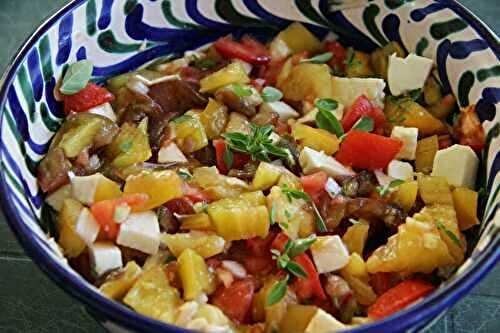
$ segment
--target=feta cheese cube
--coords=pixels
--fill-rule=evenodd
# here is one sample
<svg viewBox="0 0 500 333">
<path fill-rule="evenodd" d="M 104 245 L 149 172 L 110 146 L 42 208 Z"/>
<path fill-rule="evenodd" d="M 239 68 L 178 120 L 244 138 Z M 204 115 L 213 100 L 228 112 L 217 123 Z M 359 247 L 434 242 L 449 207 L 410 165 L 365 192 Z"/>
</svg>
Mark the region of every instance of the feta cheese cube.
<svg viewBox="0 0 500 333">
<path fill-rule="evenodd" d="M 319 152 L 308 147 L 305 147 L 301 152 L 299 156 L 299 162 L 305 174 L 310 174 L 314 173 L 318 171 L 325 171 L 328 175 L 333 177 L 338 176 L 352 176 L 356 174 L 350 169 L 346 167 L 332 157 L 327 155 L 323 152 Z"/>
<path fill-rule="evenodd" d="M 391 138 L 399 139 L 403 144 L 402 148 L 397 155 L 396 158 L 400 159 L 411 160 L 415 160 L 416 156 L 416 150 L 418 138 L 418 128 L 409 127 L 395 126 L 392 131 Z"/>
<path fill-rule="evenodd" d="M 97 242 L 89 246 L 90 261 L 93 269 L 97 276 L 100 276 L 105 273 L 111 270 L 123 267 L 122 261 L 122 257 L 120 249 L 117 246 L 110 242 Z"/>
<path fill-rule="evenodd" d="M 45 201 L 56 211 L 60 211 L 63 205 L 64 200 L 71 197 L 72 193 L 71 185 L 68 184 L 61 187 L 47 196 Z"/>
<path fill-rule="evenodd" d="M 434 158 L 432 176 L 441 176 L 445 177 L 450 185 L 454 185 L 456 187 L 466 187 L 473 189 L 475 184 L 477 171 L 479 163 L 479 160 L 473 150 L 468 146 L 456 144 L 452 146 L 438 151 Z"/>
<path fill-rule="evenodd" d="M 282 38 L 277 37 L 272 40 L 272 41 L 269 46 L 271 56 L 274 61 L 277 60 L 283 59 L 287 57 L 293 53 L 286 43 Z"/>
<path fill-rule="evenodd" d="M 71 177 L 71 181 L 72 193 L 73 197 L 82 203 L 88 205 L 92 204 L 94 201 L 95 193 L 100 181 L 105 177 L 101 174 L 97 173 L 92 175 L 86 176 L 75 176 Z"/>
<path fill-rule="evenodd" d="M 347 326 L 342 323 L 335 318 L 331 315 L 323 310 L 319 308 L 317 310 L 311 319 L 304 333 L 329 333 L 347 329 Z"/>
<path fill-rule="evenodd" d="M 317 239 L 311 246 L 311 251 L 317 271 L 321 274 L 336 271 L 346 266 L 349 262 L 349 252 L 342 240 L 338 235 L 333 236 L 325 236 L 317 237 Z"/>
<path fill-rule="evenodd" d="M 76 222 L 75 229 L 76 233 L 81 237 L 88 246 L 95 242 L 99 233 L 100 226 L 94 218 L 89 209 L 83 208 Z"/>
<path fill-rule="evenodd" d="M 409 163 L 396 160 L 392 160 L 388 165 L 387 170 L 388 176 L 389 176 L 396 179 L 405 180 L 413 180 L 414 178 L 414 171 L 412 165 Z"/>
<path fill-rule="evenodd" d="M 324 188 L 330 196 L 330 197 L 334 198 L 334 197 L 342 192 L 342 188 L 333 178 L 329 177 L 326 182 Z"/>
<path fill-rule="evenodd" d="M 284 121 L 285 121 L 291 118 L 297 118 L 300 114 L 292 108 L 292 107 L 285 103 L 281 101 L 276 101 L 274 102 L 264 102 L 260 107 L 260 111 L 263 112 L 274 112 L 278 114 L 280 119 Z"/>
<path fill-rule="evenodd" d="M 88 110 L 87 112 L 94 114 L 100 115 L 109 119 L 114 122 L 116 122 L 117 118 L 110 103 L 105 103 L 94 107 Z"/>
<path fill-rule="evenodd" d="M 392 54 L 389 58 L 388 67 L 388 82 L 391 93 L 395 96 L 398 96 L 409 91 L 423 88 L 426 80 L 430 73 L 433 64 L 433 60 L 411 53 L 405 58 L 396 57 L 396 54 Z"/>
<path fill-rule="evenodd" d="M 188 161 L 184 154 L 182 152 L 174 142 L 172 142 L 169 144 L 161 148 L 158 153 L 158 162 L 161 163 L 171 163 L 169 162 L 178 163 L 187 163 Z"/>
<path fill-rule="evenodd" d="M 384 98 L 385 96 L 384 91 L 386 84 L 383 79 L 371 78 L 354 78 L 332 77 L 332 98 L 336 100 L 345 106 L 350 107 L 359 96 L 364 95 L 378 106 L 383 107 L 384 105 Z"/>
<path fill-rule="evenodd" d="M 143 212 L 130 214 L 125 222 L 121 224 L 119 233 L 117 239 L 117 243 L 143 252 L 149 254 L 154 254 L 157 252 L 160 242 L 160 231 L 157 216 L 153 211 L 147 211 Z"/>
</svg>

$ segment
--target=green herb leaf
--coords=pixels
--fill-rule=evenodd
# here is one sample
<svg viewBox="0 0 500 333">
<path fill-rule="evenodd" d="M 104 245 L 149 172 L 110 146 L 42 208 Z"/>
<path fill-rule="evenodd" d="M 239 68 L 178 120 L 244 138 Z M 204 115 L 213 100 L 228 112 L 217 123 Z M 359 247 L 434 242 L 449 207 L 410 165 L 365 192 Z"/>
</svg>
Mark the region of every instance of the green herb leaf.
<svg viewBox="0 0 500 333">
<path fill-rule="evenodd" d="M 270 86 L 265 86 L 262 91 L 261 96 L 265 103 L 266 102 L 273 102 L 278 101 L 283 97 L 283 93 L 279 90 L 274 87 Z"/>
<path fill-rule="evenodd" d="M 281 280 L 273 285 L 270 290 L 266 301 L 267 306 L 271 306 L 277 303 L 282 300 L 285 296 L 287 292 L 287 283 L 288 277 L 283 280 Z"/>
<path fill-rule="evenodd" d="M 228 169 L 231 169 L 233 165 L 233 153 L 230 148 L 226 147 L 223 154 L 223 160 Z"/>
<path fill-rule="evenodd" d="M 280 269 L 286 269 L 288 265 L 290 262 L 290 258 L 286 253 L 281 255 L 277 258 L 277 264 Z"/>
<path fill-rule="evenodd" d="M 165 259 L 165 262 L 163 263 L 167 264 L 171 262 L 176 260 L 177 259 L 174 255 L 170 254 L 168 254 Z"/>
<path fill-rule="evenodd" d="M 374 127 L 374 121 L 371 117 L 363 116 L 353 125 L 352 129 L 365 132 L 369 132 L 373 131 Z"/>
<path fill-rule="evenodd" d="M 205 58 L 201 59 L 196 59 L 194 62 L 193 66 L 199 69 L 210 69 L 214 68 L 217 64 L 214 60 L 208 58 Z"/>
<path fill-rule="evenodd" d="M 322 129 L 326 130 L 334 134 L 338 137 L 341 137 L 344 133 L 342 126 L 336 117 L 329 111 L 324 110 L 320 109 L 317 113 L 315 118 L 317 126 Z"/>
<path fill-rule="evenodd" d="M 295 262 L 291 261 L 289 261 L 286 267 L 287 270 L 294 275 L 300 278 L 307 278 L 308 276 L 307 272 L 305 272 L 305 271 L 301 265 Z"/>
<path fill-rule="evenodd" d="M 193 176 L 192 175 L 189 171 L 189 170 L 183 168 L 178 170 L 177 169 L 177 174 L 182 178 L 185 180 L 191 180 Z"/>
<path fill-rule="evenodd" d="M 286 157 L 289 155 L 287 149 L 274 145 L 270 137 L 273 132 L 272 126 L 259 126 L 252 123 L 250 124 L 251 132 L 249 135 L 237 132 L 226 133 L 222 135 L 231 150 L 248 154 L 251 156 L 252 160 L 270 161 L 269 155 L 280 157 Z"/>
<path fill-rule="evenodd" d="M 318 109 L 319 110 L 332 111 L 338 108 L 338 103 L 336 100 L 329 98 L 324 98 L 322 99 L 318 99 L 315 101 L 315 105 Z"/>
<path fill-rule="evenodd" d="M 120 150 L 121 151 L 125 153 L 129 152 L 133 145 L 133 141 L 130 139 L 119 144 L 119 146 L 118 146 Z"/>
<path fill-rule="evenodd" d="M 183 115 L 182 115 L 173 119 L 172 122 L 176 124 L 178 124 L 182 123 L 186 121 L 189 121 L 194 119 L 193 116 L 185 114 Z"/>
<path fill-rule="evenodd" d="M 376 189 L 378 193 L 382 196 L 384 196 L 390 192 L 393 189 L 403 184 L 404 182 L 405 181 L 398 179 L 396 179 L 392 181 L 387 185 L 383 187 L 382 186 L 378 186 Z"/>
<path fill-rule="evenodd" d="M 420 89 L 416 89 L 409 92 L 409 97 L 414 101 L 416 101 L 421 97 L 422 93 L 422 89 L 418 88 Z"/>
<path fill-rule="evenodd" d="M 302 199 L 308 202 L 309 201 L 311 200 L 309 195 L 306 193 L 302 191 L 289 188 L 287 184 L 283 184 L 281 188 L 282 193 L 286 196 L 289 202 L 292 202 L 293 199 Z"/>
<path fill-rule="evenodd" d="M 270 212 L 269 219 L 270 225 L 272 225 L 276 223 L 276 207 L 274 201 L 271 206 L 271 210 Z"/>
<path fill-rule="evenodd" d="M 333 53 L 331 52 L 326 52 L 307 59 L 303 59 L 301 62 L 301 63 L 305 63 L 307 62 L 315 64 L 323 64 L 327 62 L 333 57 Z"/>
<path fill-rule="evenodd" d="M 453 232 L 446 228 L 446 226 L 442 223 L 438 221 L 436 222 L 436 226 L 446 234 L 457 246 L 461 247 L 462 245 L 459 239 Z"/>
<path fill-rule="evenodd" d="M 346 60 L 344 62 L 348 70 L 349 69 L 355 68 L 362 65 L 361 61 L 356 58 L 356 56 L 355 52 L 353 48 L 348 48 L 346 56 Z"/>
<path fill-rule="evenodd" d="M 65 74 L 61 85 L 59 89 L 62 94 L 67 95 L 73 95 L 85 88 L 91 77 L 93 68 L 92 62 L 88 60 L 81 60 L 69 66 L 69 67 Z"/>
<path fill-rule="evenodd" d="M 291 248 L 288 253 L 290 257 L 294 257 L 303 253 L 309 249 L 312 244 L 316 241 L 316 237 L 317 236 L 313 235 L 307 238 L 299 239 L 298 239 L 293 242 L 293 246 Z"/>
<path fill-rule="evenodd" d="M 319 232 L 327 232 L 327 229 L 326 224 L 319 211 L 315 203 L 313 202 L 312 201 L 313 212 L 314 210 L 315 220 L 316 226 Z"/>
<path fill-rule="evenodd" d="M 239 84 L 235 83 L 231 85 L 231 87 L 234 93 L 239 97 L 247 97 L 252 95 L 253 93 L 252 89 L 250 88 L 244 87 Z"/>
</svg>

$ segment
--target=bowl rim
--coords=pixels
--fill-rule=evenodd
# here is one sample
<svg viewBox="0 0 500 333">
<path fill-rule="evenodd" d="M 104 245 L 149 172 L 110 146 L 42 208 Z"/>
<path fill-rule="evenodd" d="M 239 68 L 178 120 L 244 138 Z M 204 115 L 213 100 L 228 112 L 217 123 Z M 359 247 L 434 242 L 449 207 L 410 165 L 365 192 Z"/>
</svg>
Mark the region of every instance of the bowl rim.
<svg viewBox="0 0 500 333">
<path fill-rule="evenodd" d="M 79 301 L 105 318 L 126 328 L 130 328 L 138 331 L 159 332 L 194 332 L 189 330 L 142 315 L 117 302 L 108 299 L 97 291 L 92 285 L 71 273 L 48 255 L 26 225 L 15 222 L 22 219 L 11 201 L 9 191 L 4 190 L 8 188 L 5 173 L 1 172 L 0 177 L 0 204 L 10 228 L 21 245 L 28 255 L 43 272 L 57 285 Z M 358 327 L 352 328 L 349 332 L 359 333 L 366 332 L 380 332 L 397 331 L 419 326 L 419 322 L 424 319 L 429 319 L 434 315 L 445 311 L 471 290 L 500 260 L 500 235 L 496 234 L 484 251 L 455 279 L 446 284 L 419 302 L 386 318 Z M 61 17 L 87 2 L 89 0 L 72 0 L 47 17 L 23 42 L 9 62 L 0 81 L 0 132 L 3 125 L 3 114 L 7 91 L 12 83 L 19 65 L 24 61 L 29 51 L 42 35 Z M 480 36 L 486 40 L 489 47 L 495 52 L 496 56 L 500 59 L 500 50 L 499 39 L 489 27 L 467 8 L 456 0 L 442 0 L 445 4 L 468 23 Z M 0 137 L 0 159 L 4 153 L 4 144 Z"/>
</svg>

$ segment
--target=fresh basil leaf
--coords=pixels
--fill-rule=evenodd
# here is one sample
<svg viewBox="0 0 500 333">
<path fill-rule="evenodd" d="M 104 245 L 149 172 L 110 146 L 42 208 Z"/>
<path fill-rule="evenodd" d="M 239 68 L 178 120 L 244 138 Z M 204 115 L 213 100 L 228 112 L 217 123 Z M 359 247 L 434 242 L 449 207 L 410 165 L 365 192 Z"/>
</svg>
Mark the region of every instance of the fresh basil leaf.
<svg viewBox="0 0 500 333">
<path fill-rule="evenodd" d="M 389 193 L 392 189 L 401 185 L 405 182 L 404 181 L 399 179 L 395 179 L 385 186 L 378 186 L 376 187 L 376 191 L 382 196 L 384 196 Z"/>
<path fill-rule="evenodd" d="M 363 116 L 353 125 L 352 129 L 365 132 L 369 132 L 373 131 L 374 127 L 374 121 L 371 117 Z"/>
<path fill-rule="evenodd" d="M 305 271 L 301 265 L 295 262 L 291 261 L 289 261 L 286 267 L 287 270 L 294 275 L 300 278 L 307 278 L 308 276 L 307 272 Z"/>
<path fill-rule="evenodd" d="M 188 169 L 179 169 L 177 172 L 178 175 L 185 180 L 191 180 L 192 178 L 192 176 Z"/>
<path fill-rule="evenodd" d="M 93 68 L 93 64 L 88 60 L 81 60 L 69 66 L 69 67 L 65 74 L 61 85 L 59 89 L 62 94 L 67 95 L 73 95 L 85 88 L 91 77 Z"/>
<path fill-rule="evenodd" d="M 253 93 L 252 89 L 245 87 L 244 87 L 239 84 L 235 83 L 231 85 L 231 87 L 234 93 L 239 97 L 247 97 L 252 95 Z"/>
<path fill-rule="evenodd" d="M 233 165 L 233 152 L 227 146 L 224 151 L 223 158 L 224 163 L 228 169 L 231 169 Z"/>
<path fill-rule="evenodd" d="M 306 193 L 302 191 L 289 188 L 287 184 L 284 184 L 281 188 L 282 193 L 286 196 L 289 202 L 292 202 L 293 199 L 302 199 L 306 201 L 310 201 L 310 196 Z"/>
<path fill-rule="evenodd" d="M 130 139 L 119 144 L 119 146 L 118 146 L 120 150 L 121 151 L 125 153 L 129 152 L 133 145 L 133 141 Z"/>
<path fill-rule="evenodd" d="M 279 90 L 271 86 L 265 86 L 262 91 L 261 96 L 265 103 L 266 102 L 273 102 L 278 101 L 283 97 L 283 93 Z"/>
<path fill-rule="evenodd" d="M 410 98 L 414 101 L 416 101 L 421 97 L 422 93 L 422 89 L 416 89 L 409 92 L 409 94 Z"/>
<path fill-rule="evenodd" d="M 326 224 L 319 211 L 315 203 L 313 202 L 312 201 L 312 206 L 314 211 L 315 219 L 316 226 L 319 232 L 327 232 L 327 229 Z"/>
<path fill-rule="evenodd" d="M 400 179 L 396 179 L 392 181 L 391 181 L 389 185 L 389 189 L 390 187 L 391 189 L 399 186 L 405 183 L 405 181 Z"/>
<path fill-rule="evenodd" d="M 286 254 L 283 254 L 279 256 L 277 260 L 277 264 L 280 269 L 285 269 L 288 265 L 290 261 L 290 257 Z"/>
<path fill-rule="evenodd" d="M 333 57 L 333 53 L 331 52 L 326 52 L 307 59 L 303 59 L 301 62 L 301 63 L 305 63 L 307 62 L 315 64 L 323 64 L 327 62 Z"/>
<path fill-rule="evenodd" d="M 217 64 L 214 60 L 206 58 L 202 59 L 196 59 L 193 66 L 199 69 L 210 69 L 214 68 Z"/>
<path fill-rule="evenodd" d="M 318 99 L 315 101 L 315 105 L 318 109 L 319 110 L 332 111 L 338 108 L 338 103 L 336 100 L 329 98 L 324 98 L 322 99 Z"/>
<path fill-rule="evenodd" d="M 343 127 L 335 116 L 329 111 L 324 110 L 320 109 L 317 113 L 315 118 L 317 126 L 322 129 L 326 130 L 340 138 L 344 134 Z"/>
<path fill-rule="evenodd" d="M 287 278 L 283 279 L 285 280 L 281 280 L 273 285 L 270 290 L 266 301 L 267 306 L 271 306 L 277 303 L 282 300 L 285 296 L 287 292 Z"/>
<path fill-rule="evenodd" d="M 460 247 L 462 246 L 461 242 L 455 234 L 451 231 L 445 227 L 445 225 L 438 221 L 437 223 L 436 221 L 436 226 L 446 234 L 456 245 Z"/>
<path fill-rule="evenodd" d="M 277 259 L 281 254 L 277 249 L 271 249 L 270 251 L 273 255 L 273 259 Z"/>
<path fill-rule="evenodd" d="M 294 257 L 303 253 L 309 249 L 312 244 L 316 241 L 316 238 L 314 234 L 313 236 L 306 238 L 294 240 L 292 248 L 289 251 L 289 256 L 293 258 Z"/>
<path fill-rule="evenodd" d="M 285 245 L 284 248 L 284 253 L 287 253 L 293 246 L 293 241 L 289 239 Z"/>
</svg>

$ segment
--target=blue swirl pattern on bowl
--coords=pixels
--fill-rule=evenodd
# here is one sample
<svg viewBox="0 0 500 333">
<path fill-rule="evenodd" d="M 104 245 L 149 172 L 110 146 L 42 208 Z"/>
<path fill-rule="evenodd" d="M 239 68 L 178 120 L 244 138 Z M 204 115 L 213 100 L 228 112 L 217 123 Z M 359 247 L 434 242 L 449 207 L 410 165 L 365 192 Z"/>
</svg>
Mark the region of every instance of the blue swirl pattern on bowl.
<svg viewBox="0 0 500 333">
<path fill-rule="evenodd" d="M 59 104 L 52 96 L 56 81 L 68 64 L 88 57 L 94 64 L 93 79 L 99 83 L 112 75 L 134 69 L 161 56 L 181 54 L 186 50 L 199 47 L 229 33 L 236 35 L 249 32 L 264 38 L 286 26 L 291 21 L 303 21 L 320 37 L 332 31 L 338 34 L 341 42 L 353 45 L 362 50 L 369 51 L 390 41 L 398 41 L 408 50 L 435 59 L 436 73 L 446 90 L 455 94 L 461 107 L 477 103 L 477 111 L 488 136 L 477 187 L 485 187 L 488 195 L 483 203 L 481 232 L 479 240 L 471 256 L 463 265 L 456 276 L 428 298 L 404 311 L 370 325 L 357 328 L 352 332 L 418 332 L 429 326 L 478 282 L 493 267 L 500 257 L 499 243 L 500 215 L 498 208 L 500 201 L 500 137 L 500 48 L 498 38 L 465 8 L 451 0 L 373 0 L 362 7 L 337 11 L 336 4 L 344 5 L 350 1 L 306 0 L 100 0 L 75 0 L 46 21 L 24 45 L 4 76 L 0 92 L 0 160 L 1 174 L 0 193 L 4 211 L 14 232 L 30 256 L 56 283 L 89 306 L 103 324 L 116 331 L 128 330 L 146 332 L 188 332 L 181 329 L 146 318 L 117 303 L 107 300 L 70 268 L 41 227 L 45 224 L 42 212 L 43 195 L 36 182 L 36 166 L 47 150 L 51 138 L 60 125 L 63 115 Z"/>
</svg>

